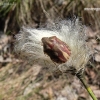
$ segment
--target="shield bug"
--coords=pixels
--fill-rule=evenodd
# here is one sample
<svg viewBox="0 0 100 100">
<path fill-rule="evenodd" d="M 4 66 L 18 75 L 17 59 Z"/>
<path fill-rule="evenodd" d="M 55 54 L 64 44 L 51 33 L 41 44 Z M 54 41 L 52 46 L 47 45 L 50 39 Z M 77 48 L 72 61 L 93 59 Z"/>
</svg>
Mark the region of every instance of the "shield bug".
<svg viewBox="0 0 100 100">
<path fill-rule="evenodd" d="M 66 43 L 62 41 L 58 38 L 55 36 L 51 36 L 53 37 L 43 37 L 42 40 L 44 52 L 46 54 L 51 58 L 51 60 L 57 63 L 65 63 L 69 58 L 71 54 L 71 51 L 69 47 Z"/>
</svg>

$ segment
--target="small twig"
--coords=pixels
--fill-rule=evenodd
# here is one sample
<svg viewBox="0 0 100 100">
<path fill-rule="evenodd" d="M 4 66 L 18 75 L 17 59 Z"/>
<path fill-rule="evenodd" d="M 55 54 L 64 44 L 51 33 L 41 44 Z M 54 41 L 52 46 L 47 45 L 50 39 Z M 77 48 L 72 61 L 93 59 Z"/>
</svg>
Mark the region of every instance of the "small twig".
<svg viewBox="0 0 100 100">
<path fill-rule="evenodd" d="M 41 7 L 43 11 L 43 12 L 50 23 L 53 23 L 52 19 L 51 19 L 49 14 L 45 9 L 43 5 L 43 2 L 40 0 L 39 0 Z"/>
<path fill-rule="evenodd" d="M 9 13 L 6 20 L 5 21 L 4 32 L 5 34 L 8 27 L 8 25 L 12 12 L 13 10 L 14 12 L 14 10 L 16 6 L 17 5 L 14 5 L 9 12 Z"/>
</svg>

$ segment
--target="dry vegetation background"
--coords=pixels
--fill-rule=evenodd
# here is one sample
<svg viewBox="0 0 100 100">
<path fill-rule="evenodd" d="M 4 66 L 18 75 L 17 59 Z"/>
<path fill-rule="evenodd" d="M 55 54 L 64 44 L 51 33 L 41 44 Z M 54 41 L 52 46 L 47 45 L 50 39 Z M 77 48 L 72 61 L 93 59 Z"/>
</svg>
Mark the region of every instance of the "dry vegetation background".
<svg viewBox="0 0 100 100">
<path fill-rule="evenodd" d="M 34 65 L 34 63 L 27 63 L 29 62 L 22 59 L 18 59 L 18 55 L 15 54 L 13 50 L 13 44 L 15 39 L 14 37 L 18 32 L 23 25 L 25 26 L 29 26 L 35 28 L 42 27 L 40 26 L 44 24 L 43 23 L 52 21 L 56 21 L 58 19 L 72 19 L 76 17 L 79 17 L 83 24 L 85 24 L 87 27 L 88 40 L 87 40 L 89 44 L 92 44 L 92 48 L 96 51 L 92 53 L 94 54 L 93 55 L 87 65 L 87 67 L 85 71 L 85 77 L 88 83 L 94 92 L 98 100 L 100 100 L 100 1 L 98 0 L 0 0 L 0 100 L 91 100 L 87 93 L 81 84 L 75 76 L 72 80 L 70 77 L 71 76 L 63 77 L 63 75 L 57 76 L 56 74 L 49 71 L 41 66 L 37 65 Z M 94 10 L 85 10 L 85 8 L 99 8 L 99 10 L 98 11 Z"/>
</svg>

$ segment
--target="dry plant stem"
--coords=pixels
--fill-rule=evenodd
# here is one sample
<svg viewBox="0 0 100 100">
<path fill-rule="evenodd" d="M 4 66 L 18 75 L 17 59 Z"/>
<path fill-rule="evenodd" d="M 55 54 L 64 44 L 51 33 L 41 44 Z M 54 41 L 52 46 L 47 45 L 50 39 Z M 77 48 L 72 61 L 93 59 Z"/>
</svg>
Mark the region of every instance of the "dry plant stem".
<svg viewBox="0 0 100 100">
<path fill-rule="evenodd" d="M 98 100 L 93 92 L 86 82 L 82 74 L 78 73 L 76 75 L 78 78 L 82 83 L 89 94 L 92 98 L 94 100 Z"/>
</svg>

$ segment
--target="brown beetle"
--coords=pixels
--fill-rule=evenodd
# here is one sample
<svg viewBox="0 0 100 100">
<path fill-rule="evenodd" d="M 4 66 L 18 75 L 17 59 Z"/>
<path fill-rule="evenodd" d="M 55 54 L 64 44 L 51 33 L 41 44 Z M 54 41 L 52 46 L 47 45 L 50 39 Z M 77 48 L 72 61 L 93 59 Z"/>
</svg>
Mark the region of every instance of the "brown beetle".
<svg viewBox="0 0 100 100">
<path fill-rule="evenodd" d="M 57 63 L 65 63 L 69 58 L 71 54 L 71 51 L 68 45 L 64 42 L 59 39 L 55 36 L 51 36 L 53 37 L 43 37 L 42 40 L 43 45 L 44 53 L 46 53 L 51 59 L 52 60 Z"/>
</svg>

